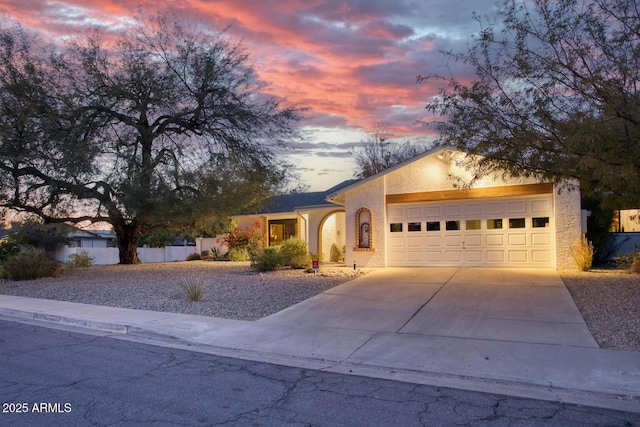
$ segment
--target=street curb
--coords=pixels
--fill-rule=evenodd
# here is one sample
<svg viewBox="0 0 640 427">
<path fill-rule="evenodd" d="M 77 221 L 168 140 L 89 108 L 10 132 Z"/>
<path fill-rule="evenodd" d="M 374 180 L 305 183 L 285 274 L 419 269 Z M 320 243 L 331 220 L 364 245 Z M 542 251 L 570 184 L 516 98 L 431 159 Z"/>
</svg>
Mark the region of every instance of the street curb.
<svg viewBox="0 0 640 427">
<path fill-rule="evenodd" d="M 574 389 L 566 389 L 521 382 L 515 382 L 478 377 L 460 376 L 423 371 L 415 371 L 382 366 L 358 364 L 345 361 L 334 361 L 322 359 L 215 346 L 191 341 L 169 334 L 152 331 L 143 327 L 120 323 L 85 320 L 64 316 L 18 310 L 0 307 L 0 314 L 9 320 L 33 322 L 39 326 L 48 327 L 60 326 L 74 328 L 74 332 L 85 333 L 96 331 L 112 334 L 111 338 L 123 339 L 146 344 L 239 359 L 342 374 L 390 380 L 416 384 L 465 390 L 477 392 L 498 394 L 521 398 L 536 399 L 571 404 L 596 407 L 640 414 L 640 396 L 632 396 L 597 392 Z"/>
</svg>

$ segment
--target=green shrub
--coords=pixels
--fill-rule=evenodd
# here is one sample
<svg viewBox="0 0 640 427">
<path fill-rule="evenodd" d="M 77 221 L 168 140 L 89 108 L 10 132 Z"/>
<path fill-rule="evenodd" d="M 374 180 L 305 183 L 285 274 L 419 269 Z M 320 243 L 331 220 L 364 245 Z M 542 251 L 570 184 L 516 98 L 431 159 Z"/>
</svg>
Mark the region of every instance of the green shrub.
<svg viewBox="0 0 640 427">
<path fill-rule="evenodd" d="M 190 261 L 201 260 L 202 258 L 200 254 L 200 253 L 195 252 L 190 254 L 189 254 L 186 259 L 186 261 Z"/>
<path fill-rule="evenodd" d="M 201 259 L 204 260 L 212 260 L 214 259 L 212 254 L 211 251 L 207 250 L 203 250 L 201 253 Z"/>
<path fill-rule="evenodd" d="M 248 261 L 249 259 L 249 255 L 247 250 L 245 249 L 237 248 L 233 248 L 229 250 L 228 254 L 230 261 L 238 262 L 243 261 Z"/>
<path fill-rule="evenodd" d="M 640 252 L 636 252 L 634 256 L 633 262 L 631 263 L 630 270 L 633 273 L 640 274 Z"/>
<path fill-rule="evenodd" d="M 50 277 L 60 272 L 61 268 L 59 264 L 47 257 L 46 253 L 42 250 L 31 247 L 24 247 L 18 253 L 7 258 L 4 263 L 4 274 L 8 279 L 17 281 L 22 280 L 30 280 L 45 277 Z"/>
<path fill-rule="evenodd" d="M 307 250 L 306 242 L 298 238 L 294 237 L 284 241 L 279 250 L 282 264 L 290 266 L 295 269 L 304 269 L 311 266 L 311 258 Z"/>
<path fill-rule="evenodd" d="M 252 269 L 259 271 L 274 271 L 279 267 L 283 265 L 281 255 L 278 247 L 265 247 L 252 261 Z"/>
<path fill-rule="evenodd" d="M 65 267 L 70 269 L 75 268 L 85 268 L 91 266 L 93 262 L 94 258 L 89 256 L 87 251 L 83 250 L 76 254 L 71 254 L 68 260 L 65 264 Z"/>
<path fill-rule="evenodd" d="M 640 252 L 634 250 L 634 252 L 618 255 L 613 258 L 613 263 L 617 269 L 626 270 L 630 269 L 632 265 L 637 254 L 639 254 Z"/>
<path fill-rule="evenodd" d="M 592 267 L 594 255 L 594 249 L 593 244 L 585 237 L 587 236 L 582 236 L 578 243 L 571 247 L 571 255 L 580 271 L 588 271 Z"/>
<path fill-rule="evenodd" d="M 186 300 L 190 302 L 201 301 L 203 297 L 205 285 L 205 281 L 204 278 L 196 276 L 190 276 L 182 279 L 178 282 L 178 286 L 179 286 Z"/>
</svg>

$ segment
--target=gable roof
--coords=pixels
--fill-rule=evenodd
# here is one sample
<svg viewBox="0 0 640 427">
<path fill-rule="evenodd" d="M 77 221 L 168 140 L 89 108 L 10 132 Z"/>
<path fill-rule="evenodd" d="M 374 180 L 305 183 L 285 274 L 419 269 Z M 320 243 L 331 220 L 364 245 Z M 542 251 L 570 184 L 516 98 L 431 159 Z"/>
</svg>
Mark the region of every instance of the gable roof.
<svg viewBox="0 0 640 427">
<path fill-rule="evenodd" d="M 380 178 L 385 175 L 402 168 L 410 164 L 427 157 L 438 154 L 439 157 L 441 152 L 443 154 L 449 153 L 450 156 L 452 152 L 460 152 L 457 150 L 448 146 L 436 146 L 407 160 L 406 160 L 377 173 L 368 177 L 338 189 L 332 193 L 328 193 L 326 200 L 331 203 L 344 205 L 344 194 L 347 192 L 364 184 Z"/>
<path fill-rule="evenodd" d="M 287 194 L 272 196 L 269 200 L 264 208 L 260 209 L 257 213 L 274 213 L 293 212 L 302 208 L 329 206 L 335 204 L 327 201 L 327 196 L 338 191 L 343 188 L 352 185 L 359 180 L 353 179 L 347 180 L 325 191 Z"/>
</svg>

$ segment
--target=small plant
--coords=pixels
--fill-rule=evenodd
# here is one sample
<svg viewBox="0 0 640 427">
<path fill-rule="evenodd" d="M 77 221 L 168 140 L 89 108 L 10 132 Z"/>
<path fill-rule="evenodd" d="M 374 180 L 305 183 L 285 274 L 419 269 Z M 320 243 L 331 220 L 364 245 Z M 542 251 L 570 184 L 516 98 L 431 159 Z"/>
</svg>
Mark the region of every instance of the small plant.
<svg viewBox="0 0 640 427">
<path fill-rule="evenodd" d="M 65 264 L 65 267 L 70 269 L 77 268 L 85 268 L 91 266 L 93 262 L 94 258 L 89 256 L 87 251 L 83 250 L 78 253 L 70 255 L 68 260 Z"/>
<path fill-rule="evenodd" d="M 626 270 L 630 269 L 633 263 L 637 256 L 640 252 L 637 251 L 629 253 L 618 255 L 613 258 L 613 262 L 616 268 L 622 270 Z"/>
<path fill-rule="evenodd" d="M 630 269 L 631 272 L 636 274 L 640 274 L 640 252 L 636 252 L 634 256 L 633 261 L 631 264 Z"/>
<path fill-rule="evenodd" d="M 213 260 L 217 261 L 221 261 L 227 259 L 227 254 L 223 253 L 221 249 L 217 247 L 212 247 L 211 250 L 211 255 Z"/>
<path fill-rule="evenodd" d="M 280 247 L 280 252 L 282 264 L 290 266 L 295 269 L 304 269 L 311 266 L 311 258 L 308 252 L 306 242 L 293 236 L 292 238 L 285 240 Z"/>
<path fill-rule="evenodd" d="M 190 254 L 189 254 L 186 259 L 186 261 L 190 261 L 201 260 L 202 258 L 200 254 L 200 253 L 195 252 Z"/>
<path fill-rule="evenodd" d="M 261 253 L 252 260 L 252 268 L 257 271 L 274 271 L 279 267 L 283 265 L 281 255 L 278 247 L 273 246 L 271 247 L 267 247 L 262 250 Z"/>
<path fill-rule="evenodd" d="M 204 290 L 205 286 L 205 282 L 204 278 L 196 276 L 189 276 L 191 277 L 186 277 L 180 280 L 178 284 L 186 300 L 190 302 L 199 301 L 203 299 Z"/>
<path fill-rule="evenodd" d="M 230 261 L 239 262 L 244 261 L 248 261 L 249 259 L 249 255 L 247 250 L 246 249 L 236 248 L 231 248 L 228 253 Z"/>
<path fill-rule="evenodd" d="M 203 250 L 201 253 L 201 259 L 210 261 L 214 259 L 212 254 L 211 251 L 207 250 Z"/>
<path fill-rule="evenodd" d="M 7 258 L 4 263 L 4 274 L 8 279 L 17 281 L 22 280 L 30 280 L 45 277 L 51 277 L 60 272 L 61 268 L 59 264 L 49 258 L 43 250 L 31 247 L 23 247 L 18 253 Z"/>
<path fill-rule="evenodd" d="M 592 267 L 595 250 L 593 244 L 585 237 L 587 236 L 582 236 L 578 243 L 571 247 L 571 255 L 580 271 L 588 271 Z"/>
</svg>

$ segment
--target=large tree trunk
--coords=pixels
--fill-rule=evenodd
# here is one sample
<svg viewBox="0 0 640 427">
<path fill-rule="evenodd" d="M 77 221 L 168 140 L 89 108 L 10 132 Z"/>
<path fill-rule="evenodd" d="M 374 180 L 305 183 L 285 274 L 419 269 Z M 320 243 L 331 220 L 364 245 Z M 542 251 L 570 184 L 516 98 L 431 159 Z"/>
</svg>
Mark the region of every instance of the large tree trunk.
<svg viewBox="0 0 640 427">
<path fill-rule="evenodd" d="M 123 224 L 121 223 L 113 224 L 117 237 L 119 252 L 119 264 L 137 264 L 141 262 L 138 256 L 138 252 L 137 251 L 140 232 L 140 228 L 134 220 L 132 224 Z"/>
</svg>

